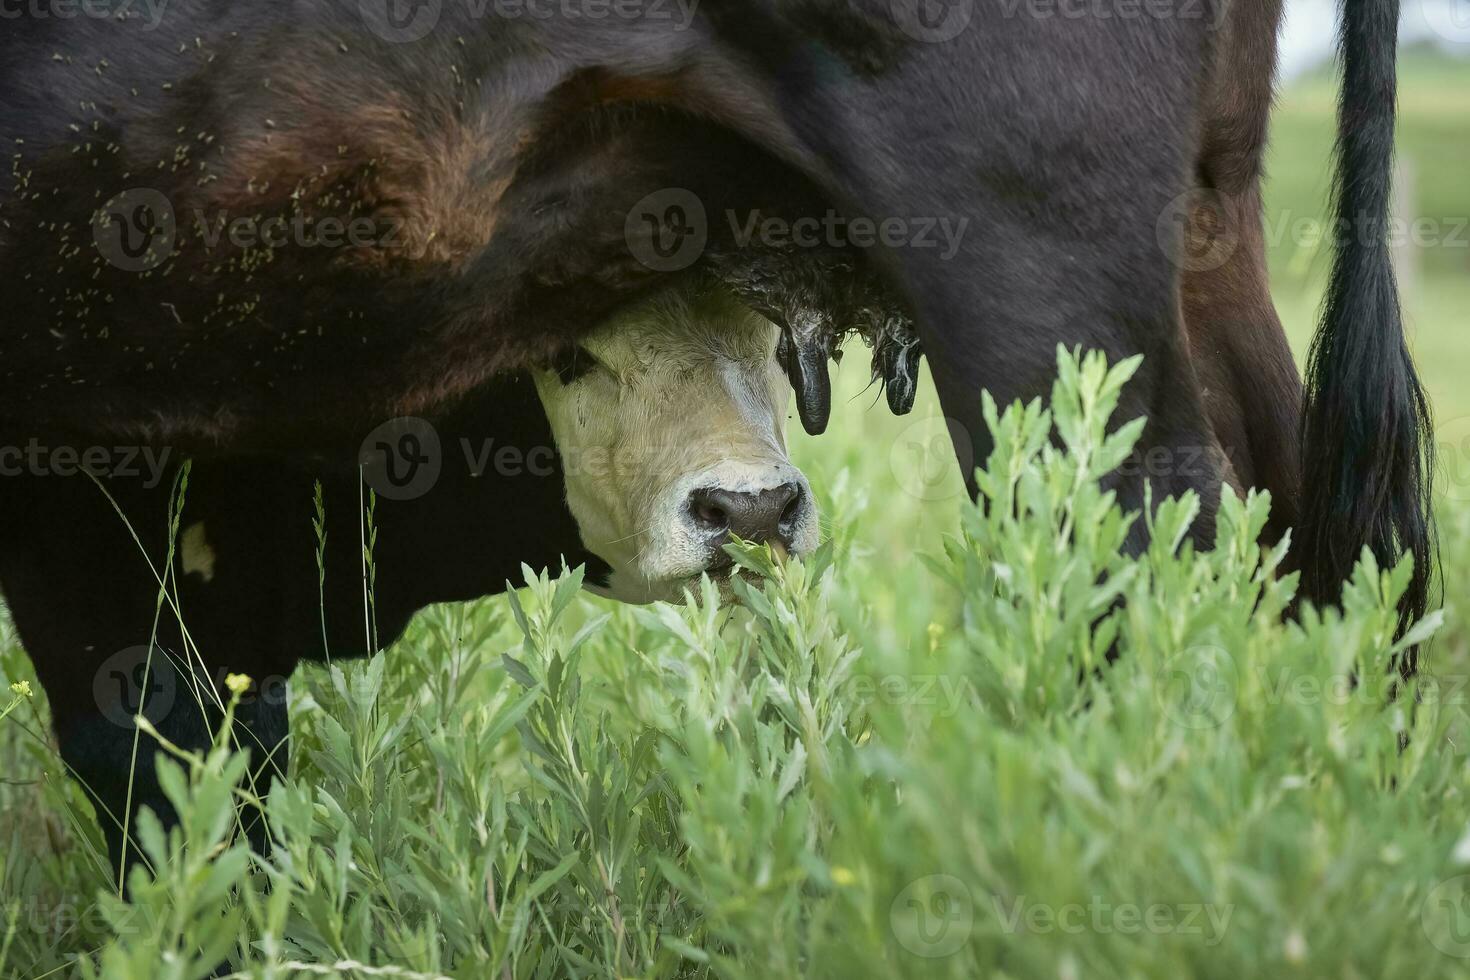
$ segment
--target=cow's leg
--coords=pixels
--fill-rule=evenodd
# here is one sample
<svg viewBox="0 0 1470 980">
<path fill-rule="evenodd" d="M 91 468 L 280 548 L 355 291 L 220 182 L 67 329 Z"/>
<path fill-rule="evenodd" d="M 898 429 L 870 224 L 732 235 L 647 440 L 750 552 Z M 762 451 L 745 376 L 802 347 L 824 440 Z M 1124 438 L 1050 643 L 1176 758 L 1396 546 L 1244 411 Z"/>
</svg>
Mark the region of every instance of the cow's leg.
<svg viewBox="0 0 1470 980">
<path fill-rule="evenodd" d="M 1146 357 L 1124 393 L 1114 423 L 1145 415 L 1149 421 L 1133 458 L 1108 480 L 1126 509 L 1142 510 L 1145 482 L 1153 485 L 1154 500 L 1192 490 L 1200 494 L 1203 508 L 1193 533 L 1200 544 L 1210 543 L 1225 457 L 1200 401 L 1200 387 L 1181 325 L 1177 287 L 1171 270 L 1159 259 L 1155 270 L 1142 273 L 1103 248 L 1083 258 L 1057 243 L 1018 235 L 1004 249 L 982 246 L 974 260 L 982 274 L 960 281 L 931 283 L 925 305 L 934 312 L 920 316 L 920 329 L 943 410 L 958 424 L 951 433 L 968 443 L 956 446 L 959 457 L 981 465 L 992 444 L 981 415 L 980 390 L 989 390 L 999 403 L 1046 393 L 1055 375 L 1057 345 L 1098 348 L 1115 360 L 1139 352 Z M 1130 279 L 1127 297 L 1079 285 Z M 1146 542 L 1144 525 L 1137 521 L 1127 546 L 1139 550 Z M 990 291 L 982 283 L 1005 284 Z M 1152 226 L 1150 214 L 1137 219 Z"/>
<path fill-rule="evenodd" d="M 166 828 L 177 822 L 177 813 L 161 791 L 156 767 L 160 746 L 130 722 L 130 712 L 140 711 L 166 740 L 186 751 L 206 752 L 223 722 L 223 714 L 210 698 L 228 698 L 228 691 L 200 691 L 203 707 L 195 699 L 195 679 L 178 670 L 170 656 L 156 649 L 143 684 L 145 648 L 139 648 L 123 662 L 102 663 L 92 677 L 105 693 L 97 695 L 96 712 L 68 712 L 55 718 L 60 754 L 70 773 L 79 781 L 92 801 L 109 850 L 110 865 L 115 871 L 140 859 L 136 833 L 138 811 L 150 807 Z M 253 698 L 237 707 L 230 735 L 236 745 L 250 750 L 252 761 L 243 790 L 263 801 L 276 775 L 285 775 L 288 744 L 287 712 L 284 702 Z M 259 808 L 245 807 L 240 810 L 240 827 L 255 850 L 265 853 L 269 845 L 268 831 Z M 47 650 L 49 637 L 41 637 L 41 643 L 28 648 Z M 58 688 L 48 685 L 48 695 Z"/>
<path fill-rule="evenodd" d="M 1200 545 L 1211 543 L 1224 455 L 1206 416 L 1181 317 L 1176 232 L 1165 216 L 1177 194 L 1175 186 L 1139 178 L 1171 166 L 1177 149 L 1154 142 L 1105 170 L 1089 170 L 1078 162 L 1069 187 L 1027 186 L 1018 174 L 1015 187 L 986 183 L 942 206 L 950 212 L 975 215 L 956 255 L 948 262 L 912 252 L 902 256 L 919 314 L 919 328 L 944 411 L 963 426 L 974 462 L 983 463 L 992 443 L 981 416 L 980 389 L 988 389 L 999 403 L 1047 394 L 1054 378 L 1057 346 L 1098 348 L 1114 360 L 1141 353 L 1145 361 L 1124 393 L 1114 422 L 1146 415 L 1148 422 L 1134 458 L 1111 479 L 1124 508 L 1142 510 L 1146 483 L 1152 483 L 1155 499 L 1194 489 L 1204 506 L 1192 532 Z M 1072 213 L 1072 222 L 1057 228 L 1056 219 L 1038 220 L 1034 207 Z M 1137 522 L 1128 545 L 1134 550 L 1145 545 L 1145 527 Z M 1115 192 L 1132 184 L 1133 194 Z"/>
<path fill-rule="evenodd" d="M 0 546 L 0 584 L 20 636 L 49 698 L 62 759 L 93 800 L 115 869 L 123 862 L 125 833 L 132 839 L 139 807 L 151 807 L 168 826 L 176 816 L 159 788 L 154 762 L 159 746 L 132 721 L 141 712 L 166 738 L 184 750 L 204 751 L 222 724 L 223 680 L 229 670 L 249 674 L 258 680 L 270 676 L 270 666 L 253 657 L 240 628 L 244 619 L 221 614 L 208 636 L 235 634 L 235 644 L 224 657 L 185 670 L 185 644 L 168 603 L 158 610 L 158 584 L 137 543 L 97 487 L 84 477 L 42 479 L 24 490 L 8 487 L 6 521 Z M 282 682 L 249 691 L 237 710 L 234 739 L 251 750 L 256 790 L 261 796 L 285 765 L 286 709 Z M 162 570 L 166 544 L 162 531 L 167 491 L 142 491 L 114 483 L 110 488 L 133 521 L 154 568 Z M 265 844 L 264 828 L 247 813 L 243 818 L 253 844 Z M 207 638 L 200 637 L 200 652 L 211 653 Z M 128 860 L 137 859 L 136 847 L 129 847 Z"/>
<path fill-rule="evenodd" d="M 243 828 L 253 849 L 262 854 L 268 853 L 270 845 L 269 830 L 264 818 L 263 804 L 275 779 L 287 776 L 289 756 L 289 721 L 285 679 L 272 679 L 268 686 L 256 686 L 237 707 L 233 734 L 234 744 L 250 751 L 251 764 L 247 774 L 245 788 L 263 807 L 248 806 L 240 811 Z"/>
</svg>

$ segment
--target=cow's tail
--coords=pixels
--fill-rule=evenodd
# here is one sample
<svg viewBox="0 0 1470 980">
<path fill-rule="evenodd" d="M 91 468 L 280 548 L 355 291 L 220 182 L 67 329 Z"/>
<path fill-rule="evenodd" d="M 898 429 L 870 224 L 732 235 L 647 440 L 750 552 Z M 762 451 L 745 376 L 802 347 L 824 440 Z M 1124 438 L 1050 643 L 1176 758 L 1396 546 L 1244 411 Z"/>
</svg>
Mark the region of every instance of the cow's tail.
<svg viewBox="0 0 1470 980">
<path fill-rule="evenodd" d="M 1400 608 L 1400 632 L 1424 613 L 1430 600 L 1434 548 L 1431 503 L 1432 448 L 1429 407 L 1406 344 L 1388 242 L 1395 118 L 1398 0 L 1343 0 L 1340 47 L 1343 81 L 1339 104 L 1334 187 L 1335 251 L 1322 319 L 1307 362 L 1302 441 L 1302 518 L 1297 537 L 1304 595 L 1320 605 L 1335 602 L 1364 546 L 1370 547 L 1381 566 L 1388 567 L 1405 553 L 1413 557 L 1413 576 Z M 1407 674 L 1415 668 L 1410 657 L 1399 665 Z"/>
</svg>

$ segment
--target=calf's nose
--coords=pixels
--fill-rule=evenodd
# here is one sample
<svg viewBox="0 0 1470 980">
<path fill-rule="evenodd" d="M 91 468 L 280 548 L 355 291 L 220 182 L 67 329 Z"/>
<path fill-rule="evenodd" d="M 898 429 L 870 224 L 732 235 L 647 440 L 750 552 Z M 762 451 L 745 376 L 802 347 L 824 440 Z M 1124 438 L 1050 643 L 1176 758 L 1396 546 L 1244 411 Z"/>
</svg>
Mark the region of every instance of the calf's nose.
<svg viewBox="0 0 1470 980">
<path fill-rule="evenodd" d="M 730 533 L 753 542 L 778 541 L 788 546 L 803 507 L 802 488 L 797 483 L 787 483 L 774 488 L 760 491 L 736 491 L 720 488 L 709 488 L 692 491 L 690 498 L 690 511 L 696 523 L 712 534 L 716 548 Z"/>
</svg>

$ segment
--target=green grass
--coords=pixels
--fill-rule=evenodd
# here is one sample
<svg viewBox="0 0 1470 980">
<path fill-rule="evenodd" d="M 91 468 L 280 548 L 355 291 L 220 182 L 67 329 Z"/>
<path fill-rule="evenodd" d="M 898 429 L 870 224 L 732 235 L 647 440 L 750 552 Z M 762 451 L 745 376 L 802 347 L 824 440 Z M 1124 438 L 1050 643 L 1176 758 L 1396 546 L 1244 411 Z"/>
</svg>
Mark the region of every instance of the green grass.
<svg viewBox="0 0 1470 980">
<path fill-rule="evenodd" d="M 431 609 L 386 656 L 293 678 L 292 779 L 269 798 L 274 854 L 257 861 L 230 837 L 230 754 L 179 760 L 173 791 L 188 819 L 170 838 L 142 819 L 137 830 L 164 874 L 135 881 L 130 905 L 114 899 L 91 810 L 59 769 L 40 692 L 0 717 L 0 976 L 86 975 L 153 980 L 200 975 L 221 955 L 248 976 L 720 977 L 1409 977 L 1470 975 L 1470 774 L 1464 755 L 1469 644 L 1454 587 L 1416 711 L 1383 695 L 1394 576 L 1363 569 L 1350 591 L 1346 620 L 1279 622 L 1291 586 L 1253 544 L 1265 501 L 1228 501 L 1212 555 L 1169 548 L 1191 513 L 1187 502 L 1159 511 L 1153 552 L 1135 563 L 1117 555 L 1122 522 L 1092 481 L 1120 450 L 1099 429 L 1122 374 L 1092 365 L 1072 380 L 1053 410 L 1074 452 L 1049 449 L 1040 407 L 994 419 L 1000 439 L 984 488 L 1000 505 L 985 516 L 965 502 L 929 388 L 912 417 L 892 419 L 850 363 L 830 434 L 793 440 L 822 502 L 831 557 L 766 572 L 742 609 L 614 606 L 575 592 L 575 580 L 535 581 L 515 598 Z M 1412 298 L 1421 364 L 1443 414 L 1470 412 L 1458 382 L 1470 348 L 1456 329 L 1470 286 L 1451 258 L 1424 258 L 1424 292 Z M 1329 99 L 1310 79 L 1278 116 L 1270 207 L 1320 214 Z M 1470 126 L 1440 104 L 1470 105 L 1465 69 L 1427 62 L 1406 72 L 1404 145 L 1470 144 Z M 1281 310 L 1295 339 L 1307 334 L 1322 269 L 1273 251 Z M 1447 583 L 1470 573 L 1470 509 L 1462 494 L 1442 509 Z M 1458 170 L 1423 167 L 1420 184 L 1441 215 L 1470 212 L 1470 192 Z M 0 713 L 11 703 L 3 685 L 35 675 L 0 617 Z M 1093 671 L 1115 639 L 1122 659 Z"/>
</svg>

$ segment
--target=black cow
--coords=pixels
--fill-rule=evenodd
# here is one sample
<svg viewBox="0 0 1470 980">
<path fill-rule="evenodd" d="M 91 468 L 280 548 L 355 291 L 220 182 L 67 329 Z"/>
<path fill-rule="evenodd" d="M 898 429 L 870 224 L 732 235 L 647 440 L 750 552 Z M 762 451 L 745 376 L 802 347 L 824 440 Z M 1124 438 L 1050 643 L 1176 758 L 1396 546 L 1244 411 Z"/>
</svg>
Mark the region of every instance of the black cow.
<svg viewBox="0 0 1470 980">
<path fill-rule="evenodd" d="M 1022 0 L 731 0 L 704 5 L 687 25 L 638 6 L 639 17 L 517 19 L 469 2 L 189 3 L 170 5 L 160 20 L 16 22 L 0 41 L 0 137 L 12 146 L 13 189 L 0 207 L 0 277 L 19 286 L 0 336 L 0 444 L 37 436 L 53 444 L 164 443 L 192 453 L 320 454 L 340 451 L 383 415 L 431 412 L 500 373 L 564 357 L 597 322 L 684 267 L 725 284 L 784 329 L 780 352 L 810 431 L 827 423 L 826 355 L 850 328 L 869 338 L 895 408 L 906 409 L 919 341 L 967 459 L 988 453 L 977 393 L 987 387 L 1001 403 L 1048 390 L 1058 343 L 1147 356 L 1121 411 L 1149 417 L 1141 449 L 1152 465 L 1123 467 L 1113 481 L 1125 506 L 1141 508 L 1146 481 L 1160 494 L 1196 489 L 1205 503 L 1193 535 L 1208 545 L 1221 482 L 1268 487 L 1277 501 L 1273 534 L 1293 525 L 1306 595 L 1330 602 L 1360 549 L 1417 559 L 1405 620 L 1425 609 L 1430 571 L 1424 398 L 1405 346 L 1384 236 L 1393 127 L 1395 0 L 1346 2 L 1336 255 L 1326 311 L 1303 391 L 1267 292 L 1260 224 L 1260 170 L 1271 92 L 1278 3 L 1143 6 L 1136 16 L 1055 16 Z M 215 240 L 234 218 L 281 232 L 265 245 Z M 358 240 L 326 248 L 328 220 L 360 222 Z M 921 235 L 941 221 L 965 230 L 951 250 Z M 773 230 L 822 227 L 817 242 Z"/>
</svg>

